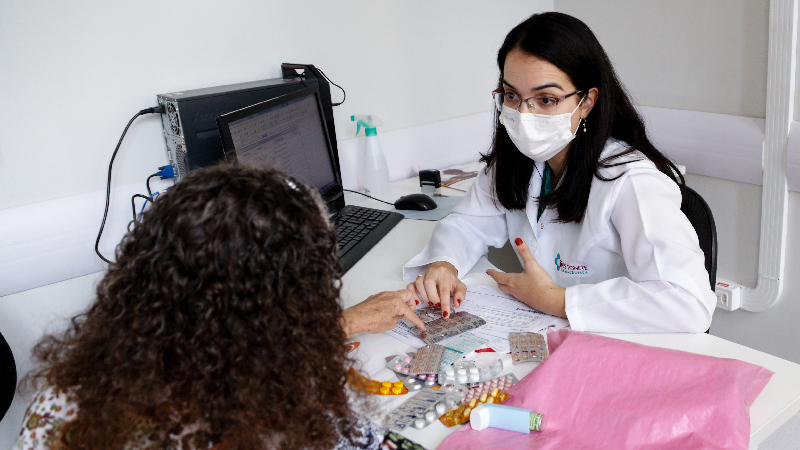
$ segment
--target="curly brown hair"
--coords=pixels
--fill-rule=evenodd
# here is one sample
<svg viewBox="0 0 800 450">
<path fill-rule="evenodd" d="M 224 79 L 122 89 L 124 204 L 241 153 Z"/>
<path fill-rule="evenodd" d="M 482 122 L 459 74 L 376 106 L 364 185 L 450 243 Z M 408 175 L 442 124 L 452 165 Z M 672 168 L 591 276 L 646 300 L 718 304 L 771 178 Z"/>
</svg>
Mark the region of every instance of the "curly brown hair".
<svg viewBox="0 0 800 450">
<path fill-rule="evenodd" d="M 236 448 L 334 448 L 340 435 L 354 437 L 356 420 L 344 391 L 345 369 L 352 363 L 345 355 L 345 334 L 341 327 L 340 274 L 335 233 L 325 216 L 318 193 L 277 171 L 225 165 L 192 172 L 156 201 L 138 226 L 126 236 L 117 251 L 117 258 L 97 288 L 97 298 L 87 311 L 73 318 L 65 334 L 46 336 L 33 350 L 42 367 L 30 377 L 61 389 L 77 388 L 78 418 L 63 428 L 60 444 L 70 449 L 121 449 L 141 431 L 132 426 L 134 419 L 145 419 L 155 430 L 150 438 L 153 449 L 175 446 L 169 435 L 199 424 L 190 444 L 197 449 L 220 443 Z"/>
</svg>

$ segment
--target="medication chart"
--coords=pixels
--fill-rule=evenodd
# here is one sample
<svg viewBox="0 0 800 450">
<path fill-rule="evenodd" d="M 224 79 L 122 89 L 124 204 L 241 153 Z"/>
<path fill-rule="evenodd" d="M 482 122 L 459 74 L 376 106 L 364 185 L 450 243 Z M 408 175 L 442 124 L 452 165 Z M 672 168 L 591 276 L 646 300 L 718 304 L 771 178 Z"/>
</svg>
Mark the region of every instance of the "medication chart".
<svg viewBox="0 0 800 450">
<path fill-rule="evenodd" d="M 497 289 L 486 286 L 476 286 L 468 288 L 466 296 L 460 307 L 454 310 L 465 311 L 483 318 L 488 323 L 477 330 L 482 333 L 499 334 L 506 338 L 508 333 L 533 332 L 538 332 L 556 323 L 560 318 L 546 314 L 531 308 Z"/>
</svg>

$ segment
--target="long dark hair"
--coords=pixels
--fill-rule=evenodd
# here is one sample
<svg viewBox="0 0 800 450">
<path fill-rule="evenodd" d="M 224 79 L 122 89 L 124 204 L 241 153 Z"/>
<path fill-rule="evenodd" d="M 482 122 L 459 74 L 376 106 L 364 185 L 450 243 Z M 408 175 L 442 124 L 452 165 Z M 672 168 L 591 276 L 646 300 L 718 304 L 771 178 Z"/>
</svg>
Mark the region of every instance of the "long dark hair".
<svg viewBox="0 0 800 450">
<path fill-rule="evenodd" d="M 66 333 L 44 337 L 33 352 L 43 366 L 29 377 L 59 389 L 74 389 L 79 408 L 77 419 L 63 426 L 59 442 L 67 449 L 123 449 L 138 431 L 131 423 L 150 423 L 151 448 L 171 448 L 175 444 L 169 436 L 195 426 L 183 448 L 209 448 L 212 443 L 239 449 L 282 448 L 333 448 L 339 440 L 337 429 L 345 436 L 355 436 L 354 420 L 343 385 L 347 367 L 339 299 L 340 270 L 335 233 L 324 214 L 317 192 L 274 170 L 260 170 L 239 166 L 222 166 L 194 171 L 154 203 L 139 225 L 127 235 L 97 289 L 97 299 L 86 312 L 74 318 Z"/>
<path fill-rule="evenodd" d="M 601 173 L 601 169 L 626 163 L 618 158 L 637 151 L 653 162 L 658 169 L 682 186 L 684 182 L 675 165 L 653 146 L 647 136 L 644 125 L 616 74 L 606 53 L 590 29 L 580 20 L 562 13 L 549 12 L 533 15 L 510 31 L 498 52 L 497 61 L 500 72 L 499 87 L 502 87 L 504 63 L 509 52 L 517 49 L 553 64 L 567 75 L 578 90 L 585 92 L 594 87 L 600 91 L 595 105 L 586 119 L 587 133 L 580 129 L 572 142 L 560 183 L 552 194 L 539 196 L 540 204 L 556 208 L 560 222 L 580 222 L 585 214 L 593 176 L 606 182 L 616 178 L 605 178 Z M 499 121 L 499 112 L 495 111 L 495 129 L 492 147 L 482 158 L 495 172 L 494 190 L 501 205 L 510 210 L 524 209 L 528 199 L 528 188 L 534 169 L 534 162 L 518 151 Z M 601 153 L 610 137 L 626 143 L 628 147 L 619 153 L 600 160 Z"/>
</svg>

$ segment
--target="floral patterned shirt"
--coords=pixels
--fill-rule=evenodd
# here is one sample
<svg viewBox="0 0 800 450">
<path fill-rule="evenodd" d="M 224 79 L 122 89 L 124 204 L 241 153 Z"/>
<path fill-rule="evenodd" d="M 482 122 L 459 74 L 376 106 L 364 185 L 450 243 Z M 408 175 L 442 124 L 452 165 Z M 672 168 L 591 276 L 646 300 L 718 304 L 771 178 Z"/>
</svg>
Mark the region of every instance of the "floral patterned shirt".
<svg viewBox="0 0 800 450">
<path fill-rule="evenodd" d="M 76 388 L 65 390 L 48 387 L 38 393 L 26 411 L 20 433 L 15 446 L 15 450 L 60 450 L 63 446 L 60 439 L 61 430 L 64 424 L 68 423 L 77 417 L 78 409 L 77 400 L 75 396 Z M 335 450 L 354 450 L 401 449 L 422 448 L 406 440 L 394 433 L 390 433 L 366 419 L 360 419 L 358 424 L 362 437 L 355 442 L 351 443 L 342 436 Z M 179 436 L 169 436 L 175 439 L 177 449 L 181 449 L 182 436 L 196 431 L 197 427 L 186 427 L 186 431 Z M 130 443 L 127 447 L 132 449 L 145 447 L 147 442 L 143 441 L 136 441 Z M 146 440 L 146 436 L 139 436 Z"/>
<path fill-rule="evenodd" d="M 66 391 L 50 387 L 38 393 L 26 411 L 19 437 L 16 443 L 15 450 L 57 450 L 60 445 L 59 437 L 62 426 L 75 418 L 78 410 L 77 404 L 74 394 L 74 389 Z"/>
</svg>

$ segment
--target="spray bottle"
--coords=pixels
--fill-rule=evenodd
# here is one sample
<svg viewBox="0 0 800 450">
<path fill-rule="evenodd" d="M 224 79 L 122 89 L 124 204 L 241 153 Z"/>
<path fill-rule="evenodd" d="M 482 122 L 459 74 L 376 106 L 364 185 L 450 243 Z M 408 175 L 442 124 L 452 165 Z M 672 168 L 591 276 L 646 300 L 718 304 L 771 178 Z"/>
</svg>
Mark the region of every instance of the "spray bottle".
<svg viewBox="0 0 800 450">
<path fill-rule="evenodd" d="M 377 136 L 377 132 L 376 127 L 383 125 L 382 121 L 375 115 L 368 114 L 366 115 L 355 115 L 351 116 L 351 121 L 357 121 L 357 136 L 362 126 L 364 127 L 366 136 L 365 143 L 363 163 L 363 178 L 365 190 L 367 195 L 386 201 L 390 201 L 389 178 L 388 166 Z"/>
</svg>

